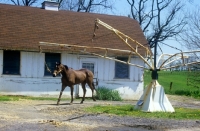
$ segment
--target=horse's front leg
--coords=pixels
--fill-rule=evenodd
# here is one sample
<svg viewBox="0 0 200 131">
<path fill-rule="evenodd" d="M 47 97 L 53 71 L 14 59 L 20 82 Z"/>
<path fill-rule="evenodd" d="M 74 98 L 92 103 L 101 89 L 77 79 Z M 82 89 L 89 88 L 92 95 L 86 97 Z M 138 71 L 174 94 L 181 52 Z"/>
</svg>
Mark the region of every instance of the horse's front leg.
<svg viewBox="0 0 200 131">
<path fill-rule="evenodd" d="M 63 92 L 66 86 L 62 84 L 62 85 L 59 97 L 57 101 L 57 105 L 61 104 L 60 103 L 60 100 Z"/>
<path fill-rule="evenodd" d="M 73 94 L 74 86 L 72 86 L 74 85 L 70 86 L 71 92 L 71 100 L 70 104 L 74 103 L 73 102 Z"/>
</svg>

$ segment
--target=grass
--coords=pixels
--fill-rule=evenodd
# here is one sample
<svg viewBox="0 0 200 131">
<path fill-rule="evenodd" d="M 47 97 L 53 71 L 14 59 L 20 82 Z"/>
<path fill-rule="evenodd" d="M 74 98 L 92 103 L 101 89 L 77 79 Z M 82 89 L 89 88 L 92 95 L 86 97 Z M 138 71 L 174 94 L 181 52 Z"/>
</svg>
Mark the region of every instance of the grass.
<svg viewBox="0 0 200 131">
<path fill-rule="evenodd" d="M 174 72 L 166 71 L 159 71 L 158 74 L 158 80 L 159 84 L 160 84 L 164 87 L 166 95 L 167 94 L 178 95 L 182 95 L 191 97 L 195 98 L 200 99 L 200 88 L 196 88 L 198 87 L 190 84 L 188 85 L 187 79 L 188 77 L 188 72 L 186 71 L 178 71 Z M 144 78 L 144 86 L 148 85 L 151 81 L 151 72 L 147 71 L 145 71 Z M 172 81 L 172 87 L 170 90 L 170 84 Z M 200 83 L 198 83 L 199 84 L 200 86 Z"/>
<path fill-rule="evenodd" d="M 20 99 L 18 97 L 6 96 L 2 95 L 4 96 L 0 96 L 0 101 L 18 101 Z"/>
<path fill-rule="evenodd" d="M 29 96 L 17 95 L 0 95 L 0 101 L 17 101 L 21 99 L 36 100 L 51 100 L 55 101 L 59 98 L 45 97 L 33 97 Z M 62 98 L 62 100 L 66 99 L 67 98 Z"/>
<path fill-rule="evenodd" d="M 135 110 L 133 105 L 125 105 L 121 106 L 117 105 L 109 105 L 105 106 L 97 105 L 96 106 L 85 108 L 85 111 L 89 112 L 98 113 L 115 114 L 113 115 L 126 116 L 138 117 L 147 118 L 154 118 L 171 119 L 175 119 L 182 120 L 191 119 L 195 120 L 200 118 L 200 109 L 196 109 L 182 108 L 175 108 L 175 111 L 177 111 L 173 113 L 165 112 L 152 112 L 154 113 L 143 112 L 139 110 Z"/>
</svg>

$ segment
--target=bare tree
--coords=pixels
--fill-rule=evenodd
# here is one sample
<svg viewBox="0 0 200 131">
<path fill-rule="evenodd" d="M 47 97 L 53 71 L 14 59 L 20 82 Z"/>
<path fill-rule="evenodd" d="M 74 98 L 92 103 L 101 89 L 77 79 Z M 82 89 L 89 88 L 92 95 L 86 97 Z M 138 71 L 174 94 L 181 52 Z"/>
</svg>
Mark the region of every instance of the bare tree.
<svg viewBox="0 0 200 131">
<path fill-rule="evenodd" d="M 183 42 L 183 45 L 187 47 L 190 50 L 195 50 L 200 49 L 200 16 L 199 18 L 200 13 L 200 9 L 198 7 L 197 10 L 193 12 L 189 13 L 188 14 L 188 24 L 185 32 L 181 34 L 181 38 Z"/>
<path fill-rule="evenodd" d="M 31 6 L 39 1 L 37 0 L 11 0 L 9 1 L 15 5 L 27 6 Z"/>
<path fill-rule="evenodd" d="M 197 6 L 196 10 L 191 12 L 187 14 L 188 22 L 185 32 L 181 33 L 180 37 L 181 37 L 182 42 L 181 44 L 185 46 L 188 50 L 200 50 L 200 17 L 199 19 L 200 12 L 200 8 L 198 7 Z M 200 53 L 192 53 L 194 54 L 190 54 L 189 62 L 190 61 L 200 61 Z M 200 69 L 200 64 L 193 64 L 193 65 L 189 67 L 194 68 Z"/>
<path fill-rule="evenodd" d="M 112 4 L 113 6 L 112 0 L 54 0 L 59 3 L 59 8 L 61 9 L 74 11 L 79 12 L 98 12 L 109 9 L 110 10 L 112 10 Z M 40 2 L 44 2 L 41 0 L 0 0 L 3 3 L 11 3 L 15 5 L 28 6 L 34 6 L 40 4 Z"/>
<path fill-rule="evenodd" d="M 60 4 L 60 8 L 63 9 L 70 10 L 78 12 L 97 12 L 101 10 L 107 9 L 111 9 L 112 11 L 112 1 L 110 0 L 58 0 L 58 1 Z"/>
<path fill-rule="evenodd" d="M 127 1 L 131 7 L 131 14 L 132 18 L 138 21 L 146 37 L 151 48 L 155 47 L 155 43 L 160 43 L 168 39 L 177 35 L 183 31 L 183 27 L 187 24 L 184 18 L 180 18 L 180 14 L 181 10 L 184 6 L 182 1 L 176 0 L 127 0 Z"/>
</svg>

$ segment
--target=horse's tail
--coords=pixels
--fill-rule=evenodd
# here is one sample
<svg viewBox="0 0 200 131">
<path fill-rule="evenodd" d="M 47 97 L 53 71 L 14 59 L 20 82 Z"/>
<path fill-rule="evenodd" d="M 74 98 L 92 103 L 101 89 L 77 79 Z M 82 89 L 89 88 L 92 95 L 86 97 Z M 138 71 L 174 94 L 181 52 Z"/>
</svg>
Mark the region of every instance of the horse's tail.
<svg viewBox="0 0 200 131">
<path fill-rule="evenodd" d="M 93 74 L 90 70 L 87 70 L 86 73 L 87 77 L 92 77 L 92 80 L 94 76 Z M 95 85 L 93 80 L 92 81 L 92 85 L 94 90 L 96 91 Z"/>
<path fill-rule="evenodd" d="M 96 91 L 95 85 L 93 81 L 92 84 L 92 85 L 95 91 Z"/>
</svg>

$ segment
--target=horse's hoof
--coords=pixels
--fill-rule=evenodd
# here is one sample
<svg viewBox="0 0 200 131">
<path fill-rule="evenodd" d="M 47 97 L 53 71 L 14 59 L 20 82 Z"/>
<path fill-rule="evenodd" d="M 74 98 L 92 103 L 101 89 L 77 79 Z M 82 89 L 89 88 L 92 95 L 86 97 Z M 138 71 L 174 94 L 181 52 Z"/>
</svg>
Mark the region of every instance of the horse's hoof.
<svg viewBox="0 0 200 131">
<path fill-rule="evenodd" d="M 74 104 L 72 103 L 72 102 L 68 104 L 70 105 Z"/>
<path fill-rule="evenodd" d="M 61 104 L 57 103 L 57 107 L 58 106 Z"/>
<path fill-rule="evenodd" d="M 80 104 L 83 104 L 83 101 L 81 101 Z"/>
</svg>

